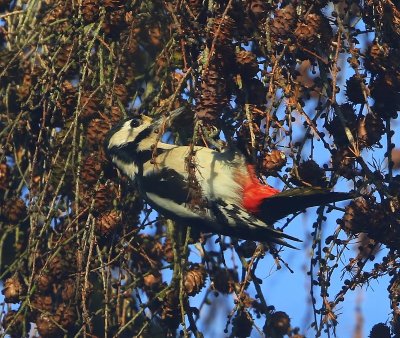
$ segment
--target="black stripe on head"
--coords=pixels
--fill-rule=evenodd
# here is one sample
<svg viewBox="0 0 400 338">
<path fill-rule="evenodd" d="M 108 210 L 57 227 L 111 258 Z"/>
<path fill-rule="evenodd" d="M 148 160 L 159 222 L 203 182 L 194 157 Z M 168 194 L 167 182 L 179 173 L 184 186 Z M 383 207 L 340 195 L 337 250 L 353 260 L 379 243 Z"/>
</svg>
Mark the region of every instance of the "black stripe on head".
<svg viewBox="0 0 400 338">
<path fill-rule="evenodd" d="M 125 123 L 126 122 L 132 119 L 132 117 L 128 118 L 126 118 L 120 121 L 110 129 L 106 135 L 104 142 L 104 145 L 103 145 L 107 153 L 109 151 L 108 148 L 109 143 L 112 136 L 119 130 L 120 130 Z"/>
<path fill-rule="evenodd" d="M 149 127 L 140 132 L 134 140 L 123 145 L 119 146 L 114 146 L 108 149 L 107 150 L 110 155 L 117 157 L 121 161 L 125 163 L 136 163 L 140 162 L 143 163 L 151 159 L 152 155 L 152 149 L 146 149 L 142 151 L 138 151 L 138 147 L 141 141 L 147 138 L 153 131 L 151 127 Z"/>
</svg>

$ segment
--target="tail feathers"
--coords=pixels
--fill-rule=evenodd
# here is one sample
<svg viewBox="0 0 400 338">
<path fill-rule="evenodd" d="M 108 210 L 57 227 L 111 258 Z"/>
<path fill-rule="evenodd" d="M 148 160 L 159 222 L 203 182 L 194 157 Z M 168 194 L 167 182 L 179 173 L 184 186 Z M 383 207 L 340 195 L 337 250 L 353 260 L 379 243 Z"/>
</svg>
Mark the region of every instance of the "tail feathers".
<svg viewBox="0 0 400 338">
<path fill-rule="evenodd" d="M 237 205 L 220 201 L 211 206 L 216 223 L 214 221 L 207 223 L 211 231 L 215 231 L 227 235 L 245 239 L 253 240 L 261 242 L 270 242 L 286 246 L 292 248 L 296 248 L 284 240 L 286 239 L 293 241 L 302 242 L 298 239 L 285 233 L 276 229 L 271 225 L 264 222 Z"/>
<path fill-rule="evenodd" d="M 297 188 L 284 191 L 264 200 L 261 205 L 259 216 L 264 222 L 271 224 L 286 216 L 305 209 L 309 207 L 318 206 L 354 198 L 354 195 L 350 193 L 340 192 L 331 192 L 325 189 L 315 188 L 309 187 L 311 188 Z"/>
</svg>

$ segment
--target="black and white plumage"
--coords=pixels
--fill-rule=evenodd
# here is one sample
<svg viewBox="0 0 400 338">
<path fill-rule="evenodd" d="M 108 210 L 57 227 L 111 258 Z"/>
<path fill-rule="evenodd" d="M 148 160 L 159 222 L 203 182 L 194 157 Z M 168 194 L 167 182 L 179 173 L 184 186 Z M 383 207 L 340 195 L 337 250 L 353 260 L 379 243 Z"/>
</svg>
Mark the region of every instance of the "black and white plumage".
<svg viewBox="0 0 400 338">
<path fill-rule="evenodd" d="M 238 238 L 277 243 L 291 247 L 284 239 L 299 240 L 273 228 L 272 223 L 289 214 L 310 206 L 324 204 L 350 198 L 349 194 L 329 192 L 323 189 L 313 189 L 307 195 L 301 188 L 293 189 L 294 193 L 282 192 L 268 186 L 260 184 L 255 176 L 252 166 L 248 165 L 244 156 L 236 150 L 231 149 L 221 152 L 204 147 L 197 146 L 193 148 L 194 170 L 191 174 L 195 176 L 201 195 L 201 205 L 197 206 L 192 203 L 189 189 L 187 161 L 191 148 L 187 146 L 177 146 L 159 141 L 159 133 L 163 123 L 162 119 L 154 121 L 149 117 L 142 115 L 121 122 L 111 130 L 106 140 L 106 149 L 115 165 L 134 181 L 144 199 L 155 209 L 163 215 L 176 221 L 196 227 L 202 231 L 230 235 Z M 182 111 L 178 110 L 168 117 L 167 123 Z M 293 207 L 293 201 L 299 204 L 298 208 Z"/>
</svg>

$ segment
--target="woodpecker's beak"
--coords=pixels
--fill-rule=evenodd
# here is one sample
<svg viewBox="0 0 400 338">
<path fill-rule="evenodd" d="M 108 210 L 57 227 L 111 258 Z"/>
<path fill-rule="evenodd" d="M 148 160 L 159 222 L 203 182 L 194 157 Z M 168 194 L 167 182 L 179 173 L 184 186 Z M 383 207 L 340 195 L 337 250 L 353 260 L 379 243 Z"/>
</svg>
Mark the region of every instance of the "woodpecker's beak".
<svg viewBox="0 0 400 338">
<path fill-rule="evenodd" d="M 153 119 L 152 118 L 145 115 L 142 115 L 141 117 L 144 122 L 149 124 L 153 123 Z"/>
<path fill-rule="evenodd" d="M 149 123 L 152 123 L 154 127 L 156 128 L 160 128 L 162 126 L 169 128 L 173 124 L 174 120 L 180 116 L 186 109 L 186 107 L 181 107 L 179 108 L 174 110 L 160 117 L 160 118 L 153 122 L 151 122 L 151 118 Z M 149 118 L 145 116 L 142 118 L 146 118 L 149 119 Z"/>
</svg>

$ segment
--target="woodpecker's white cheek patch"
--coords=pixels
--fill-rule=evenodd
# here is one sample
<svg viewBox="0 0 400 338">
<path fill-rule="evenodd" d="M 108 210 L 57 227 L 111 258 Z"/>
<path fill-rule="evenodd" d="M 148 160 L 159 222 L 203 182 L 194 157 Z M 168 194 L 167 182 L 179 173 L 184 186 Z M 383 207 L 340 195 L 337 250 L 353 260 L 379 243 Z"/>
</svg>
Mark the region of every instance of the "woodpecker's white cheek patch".
<svg viewBox="0 0 400 338">
<path fill-rule="evenodd" d="M 130 126 L 130 121 L 126 121 L 122 128 L 120 129 L 112 135 L 109 141 L 108 148 L 109 150 L 113 147 L 119 147 L 124 145 L 135 140 L 137 137 L 139 133 L 148 128 L 149 124 L 145 123 L 138 127 L 133 129 Z"/>
</svg>

